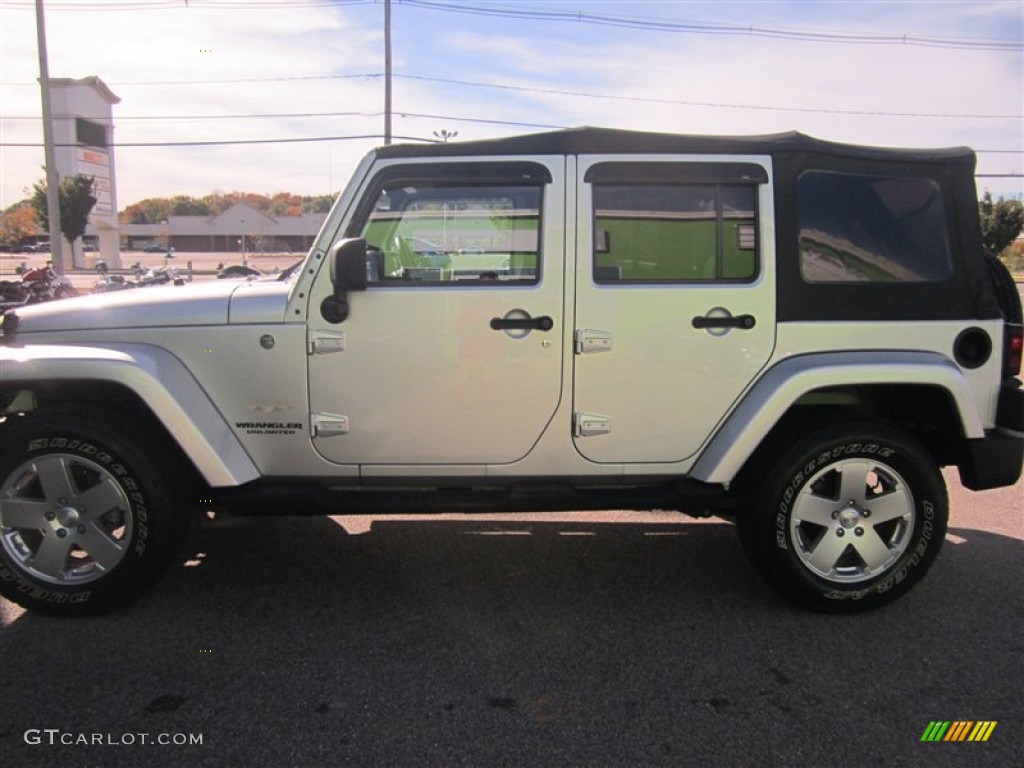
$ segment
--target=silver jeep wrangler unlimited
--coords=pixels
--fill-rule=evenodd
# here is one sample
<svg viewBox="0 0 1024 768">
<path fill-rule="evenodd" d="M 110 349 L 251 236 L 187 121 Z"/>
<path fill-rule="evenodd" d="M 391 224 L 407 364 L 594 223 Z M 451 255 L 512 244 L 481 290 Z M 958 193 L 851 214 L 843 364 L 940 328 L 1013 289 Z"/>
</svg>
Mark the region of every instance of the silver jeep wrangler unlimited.
<svg viewBox="0 0 1024 768">
<path fill-rule="evenodd" d="M 585 128 L 498 140 L 378 149 L 364 158 L 301 266 L 282 280 L 213 283 L 88 296 L 20 309 L 4 316 L 0 375 L 0 593 L 29 609 L 66 616 L 116 609 L 143 593 L 175 559 L 190 509 L 202 499 L 245 513 L 656 508 L 734 517 L 745 549 L 767 580 L 787 597 L 813 610 L 852 611 L 878 606 L 906 592 L 930 567 L 944 539 L 949 503 L 939 467 L 955 464 L 965 485 L 976 490 L 1014 484 L 1020 475 L 1024 445 L 1020 299 L 1009 275 L 982 251 L 971 150 L 894 150 L 832 144 L 795 134 L 737 138 L 650 134 Z"/>
</svg>

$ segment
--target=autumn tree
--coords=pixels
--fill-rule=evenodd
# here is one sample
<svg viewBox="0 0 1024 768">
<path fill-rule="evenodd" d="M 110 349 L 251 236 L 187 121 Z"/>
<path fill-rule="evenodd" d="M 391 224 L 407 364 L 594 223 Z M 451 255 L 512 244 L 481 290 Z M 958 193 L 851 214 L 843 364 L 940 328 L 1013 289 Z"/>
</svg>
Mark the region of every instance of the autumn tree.
<svg viewBox="0 0 1024 768">
<path fill-rule="evenodd" d="M 211 214 L 208 206 L 204 200 L 184 195 L 178 195 L 171 200 L 170 215 L 177 216 L 207 216 Z"/>
<path fill-rule="evenodd" d="M 329 212 L 334 200 L 334 196 L 329 194 L 309 196 L 302 197 L 302 213 L 324 213 Z"/>
<path fill-rule="evenodd" d="M 284 217 L 297 216 L 301 215 L 303 202 L 301 197 L 295 194 L 284 192 L 278 192 L 271 197 L 269 206 L 266 211 L 270 216 L 277 217 Z"/>
<path fill-rule="evenodd" d="M 30 201 L 26 199 L 12 205 L 0 214 L 0 250 L 12 250 L 28 239 L 34 237 L 38 234 L 35 212 Z"/>
</svg>

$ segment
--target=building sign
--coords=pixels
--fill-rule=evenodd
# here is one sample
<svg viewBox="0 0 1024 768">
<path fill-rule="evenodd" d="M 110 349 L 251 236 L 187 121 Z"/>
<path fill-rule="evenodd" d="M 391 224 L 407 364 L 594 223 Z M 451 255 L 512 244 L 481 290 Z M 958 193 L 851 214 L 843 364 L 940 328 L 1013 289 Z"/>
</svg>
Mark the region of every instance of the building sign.
<svg viewBox="0 0 1024 768">
<path fill-rule="evenodd" d="M 94 177 L 93 193 L 97 199 L 93 212 L 105 215 L 109 215 L 113 213 L 111 188 L 109 151 L 88 148 L 78 148 L 76 157 L 77 173 Z"/>
</svg>

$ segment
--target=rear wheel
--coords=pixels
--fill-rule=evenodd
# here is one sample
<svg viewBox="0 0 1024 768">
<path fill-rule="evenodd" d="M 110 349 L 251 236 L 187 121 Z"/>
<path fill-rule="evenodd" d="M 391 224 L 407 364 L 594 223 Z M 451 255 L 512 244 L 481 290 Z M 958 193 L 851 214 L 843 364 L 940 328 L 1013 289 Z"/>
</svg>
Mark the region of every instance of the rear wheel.
<svg viewBox="0 0 1024 768">
<path fill-rule="evenodd" d="M 17 418 L 15 424 L 5 426 L 0 454 L 0 594 L 32 611 L 64 616 L 94 614 L 120 608 L 143 594 L 169 566 L 183 541 L 187 523 L 184 505 L 175 488 L 174 478 L 165 476 L 172 468 L 137 427 L 127 424 L 114 426 L 115 420 L 99 411 L 62 409 Z"/>
<path fill-rule="evenodd" d="M 948 502 L 943 479 L 929 453 L 908 435 L 882 424 L 833 425 L 792 443 L 791 447 L 765 460 L 747 478 L 743 504 L 736 519 L 741 540 L 754 565 L 781 594 L 806 608 L 831 612 L 850 612 L 875 608 L 904 594 L 923 576 L 936 557 L 944 537 L 948 515 Z"/>
</svg>

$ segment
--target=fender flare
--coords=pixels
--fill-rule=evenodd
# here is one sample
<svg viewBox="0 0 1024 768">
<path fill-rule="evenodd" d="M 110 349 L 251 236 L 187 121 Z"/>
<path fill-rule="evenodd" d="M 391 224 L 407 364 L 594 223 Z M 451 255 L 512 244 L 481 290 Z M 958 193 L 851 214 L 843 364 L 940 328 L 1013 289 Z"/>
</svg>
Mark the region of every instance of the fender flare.
<svg viewBox="0 0 1024 768">
<path fill-rule="evenodd" d="M 694 465 L 691 476 L 706 483 L 729 484 L 786 412 L 805 394 L 828 387 L 850 385 L 906 384 L 939 387 L 949 394 L 956 408 L 964 436 L 968 439 L 982 438 L 985 434 L 980 415 L 976 409 L 969 384 L 957 366 L 950 360 L 936 353 L 878 352 L 810 354 L 789 358 L 770 368 L 746 394 L 725 420 Z"/>
<path fill-rule="evenodd" d="M 229 426 L 200 385 L 181 361 L 169 352 L 158 347 L 140 344 L 112 344 L 104 347 L 65 345 L 31 345 L 0 348 L 0 384 L 30 384 L 51 381 L 102 381 L 121 385 L 135 393 L 149 408 L 195 465 L 206 481 L 213 487 L 235 486 L 258 478 L 261 474 Z"/>
</svg>

